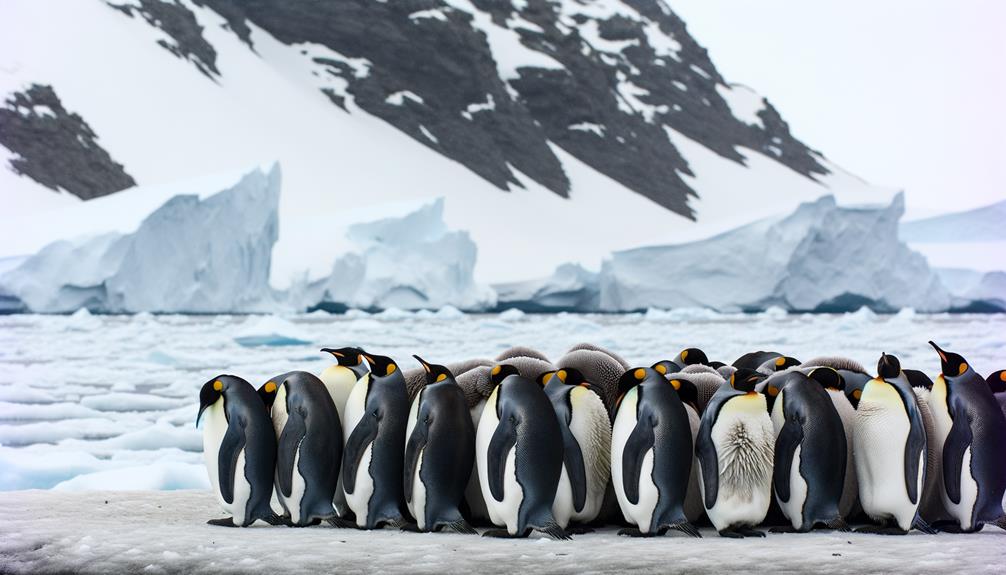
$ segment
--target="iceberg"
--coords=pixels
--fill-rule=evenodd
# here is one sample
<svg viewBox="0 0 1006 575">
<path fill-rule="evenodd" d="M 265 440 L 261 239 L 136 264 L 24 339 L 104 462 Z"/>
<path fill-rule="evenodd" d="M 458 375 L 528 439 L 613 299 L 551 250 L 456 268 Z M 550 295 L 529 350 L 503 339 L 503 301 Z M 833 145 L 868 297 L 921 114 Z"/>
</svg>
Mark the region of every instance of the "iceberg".
<svg viewBox="0 0 1006 575">
<path fill-rule="evenodd" d="M 272 307 L 276 296 L 269 284 L 272 247 L 278 239 L 278 208 L 281 178 L 280 166 L 276 163 L 267 174 L 258 168 L 244 176 L 235 186 L 208 197 L 186 194 L 175 195 L 147 216 L 133 233 L 112 232 L 81 238 L 55 241 L 0 276 L 0 292 L 10 308 L 15 300 L 32 312 L 67 313 L 83 308 L 99 312 L 186 312 L 255 311 Z"/>
<path fill-rule="evenodd" d="M 656 246 L 617 252 L 602 264 L 600 275 L 600 308 L 605 311 L 630 311 L 651 308 L 705 307 L 719 311 L 754 311 L 775 307 L 791 311 L 839 312 L 855 310 L 865 305 L 879 311 L 891 311 L 910 306 L 920 311 L 939 311 L 951 308 L 951 296 L 923 257 L 898 240 L 898 222 L 904 210 L 903 194 L 898 194 L 887 207 L 839 207 L 832 195 L 799 206 L 792 215 L 762 220 L 702 241 L 676 245 Z"/>
<path fill-rule="evenodd" d="M 577 264 L 562 264 L 549 278 L 493 285 L 498 297 L 497 308 L 501 310 L 512 309 L 534 312 L 582 311 L 594 311 L 598 309 L 600 291 L 599 287 L 598 274 L 590 271 Z"/>
<path fill-rule="evenodd" d="M 300 307 L 331 309 L 350 308 L 366 309 L 435 310 L 450 306 L 463 310 L 479 311 L 494 307 L 497 295 L 490 287 L 476 283 L 473 275 L 478 248 L 467 231 L 448 230 L 443 216 L 444 200 L 439 198 L 401 217 L 392 217 L 351 225 L 346 236 L 360 250 L 344 254 L 335 261 L 330 275 L 294 291 Z"/>
</svg>

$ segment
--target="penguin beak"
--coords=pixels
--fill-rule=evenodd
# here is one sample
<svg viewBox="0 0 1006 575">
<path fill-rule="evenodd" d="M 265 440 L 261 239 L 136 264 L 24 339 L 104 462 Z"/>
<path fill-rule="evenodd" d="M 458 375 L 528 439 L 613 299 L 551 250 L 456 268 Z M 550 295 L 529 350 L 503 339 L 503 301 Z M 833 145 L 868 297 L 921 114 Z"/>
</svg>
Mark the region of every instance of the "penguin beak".
<svg viewBox="0 0 1006 575">
<path fill-rule="evenodd" d="M 200 408 L 197 415 L 196 423 L 196 427 L 198 428 L 201 418 L 201 416 L 207 407 L 210 407 L 206 404 L 201 404 Z"/>
<path fill-rule="evenodd" d="M 428 375 L 431 371 L 430 366 L 427 362 L 417 355 L 413 355 L 413 356 L 421 365 L 424 369 Z"/>
<path fill-rule="evenodd" d="M 339 358 L 343 358 L 344 354 L 331 348 L 323 348 L 319 351 L 324 352 L 331 353 L 334 357 Z"/>
<path fill-rule="evenodd" d="M 947 358 L 945 353 L 934 341 L 930 340 L 928 343 L 935 349 L 940 357 L 942 362 L 946 362 Z"/>
</svg>

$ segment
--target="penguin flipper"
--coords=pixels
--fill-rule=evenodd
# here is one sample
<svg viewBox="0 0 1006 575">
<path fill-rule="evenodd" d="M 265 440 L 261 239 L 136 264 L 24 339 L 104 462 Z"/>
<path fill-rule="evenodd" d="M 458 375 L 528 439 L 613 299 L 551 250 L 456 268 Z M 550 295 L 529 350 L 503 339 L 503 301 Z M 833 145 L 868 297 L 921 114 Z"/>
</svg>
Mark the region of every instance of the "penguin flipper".
<svg viewBox="0 0 1006 575">
<path fill-rule="evenodd" d="M 238 458 L 246 443 L 244 420 L 238 420 L 229 425 L 221 442 L 218 459 L 218 479 L 221 495 L 226 503 L 231 504 L 234 500 L 234 479 L 236 475 Z"/>
<path fill-rule="evenodd" d="M 711 425 L 705 419 L 701 425 L 696 440 L 695 451 L 700 467 L 706 510 L 710 509 L 715 505 L 718 495 L 718 484 L 719 480 L 718 457 L 711 436 Z"/>
<path fill-rule="evenodd" d="M 487 453 L 488 473 L 488 479 L 491 495 L 497 502 L 502 502 L 504 498 L 504 477 L 506 460 L 510 451 L 516 444 L 516 423 L 512 416 L 505 416 L 498 424 L 489 444 Z"/>
<path fill-rule="evenodd" d="M 635 427 L 629 436 L 623 449 L 622 466 L 623 484 L 626 496 L 629 502 L 634 505 L 639 502 L 639 483 L 643 459 L 646 453 L 653 448 L 655 440 L 653 426 L 648 416 L 638 420 Z"/>
<path fill-rule="evenodd" d="M 954 409 L 953 418 L 953 424 L 947 437 L 944 446 L 942 471 L 947 495 L 954 504 L 959 504 L 961 499 L 961 475 L 964 453 L 973 441 L 973 435 L 966 414 L 963 409 Z"/>
<path fill-rule="evenodd" d="M 586 501 L 586 472 L 581 448 L 567 425 L 560 425 L 563 437 L 564 449 L 563 459 L 571 487 L 573 497 L 574 509 L 578 512 L 583 510 Z"/>
<path fill-rule="evenodd" d="M 788 502 L 790 498 L 790 480 L 795 451 L 800 445 L 803 439 L 803 431 L 801 423 L 794 419 L 787 419 L 776 440 L 775 451 L 775 472 L 773 476 L 774 487 L 777 495 L 782 502 Z"/>
<path fill-rule="evenodd" d="M 368 415 L 362 418 L 352 432 L 346 444 L 343 456 L 343 483 L 345 493 L 352 494 L 355 490 L 355 482 L 359 466 L 367 446 L 371 444 L 378 435 L 378 420 L 376 416 Z"/>
<path fill-rule="evenodd" d="M 414 480 L 417 467 L 419 463 L 419 457 L 423 450 L 426 446 L 428 438 L 428 420 L 420 414 L 413 429 L 406 446 L 405 455 L 404 484 L 404 493 L 406 501 L 411 503 Z"/>
<path fill-rule="evenodd" d="M 288 412 L 288 417 L 278 442 L 277 469 L 277 478 L 281 492 L 286 497 L 291 497 L 293 476 L 297 453 L 306 434 L 306 424 L 303 413 L 298 407 Z"/>
</svg>

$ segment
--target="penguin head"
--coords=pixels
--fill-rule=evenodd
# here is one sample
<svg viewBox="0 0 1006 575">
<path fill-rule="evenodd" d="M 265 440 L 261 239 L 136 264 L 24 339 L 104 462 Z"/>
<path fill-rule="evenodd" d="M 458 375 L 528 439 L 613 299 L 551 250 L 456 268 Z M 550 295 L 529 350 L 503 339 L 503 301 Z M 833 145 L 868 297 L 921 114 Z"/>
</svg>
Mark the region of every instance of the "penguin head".
<svg viewBox="0 0 1006 575">
<path fill-rule="evenodd" d="M 719 368 L 727 366 L 726 365 L 726 364 L 722 362 L 718 361 L 711 361 L 706 364 L 707 365 L 712 368 L 718 370 Z"/>
<path fill-rule="evenodd" d="M 932 390 L 933 382 L 930 377 L 920 370 L 907 369 L 902 371 L 911 386 L 911 387 Z"/>
<path fill-rule="evenodd" d="M 368 364 L 373 378 L 378 379 L 390 376 L 400 371 L 394 360 L 389 357 L 364 353 L 361 354 Z"/>
<path fill-rule="evenodd" d="M 265 405 L 266 410 L 270 412 L 276 398 L 278 389 L 282 382 L 278 385 L 274 380 L 269 380 L 258 389 L 257 393 Z"/>
<path fill-rule="evenodd" d="M 986 381 L 991 391 L 995 394 L 1006 393 L 1006 370 L 1000 370 L 989 375 Z"/>
<path fill-rule="evenodd" d="M 792 357 L 786 356 L 780 356 L 766 363 L 761 367 L 770 369 L 773 371 L 784 371 L 789 368 L 794 366 L 801 365 L 800 361 Z"/>
<path fill-rule="evenodd" d="M 878 378 L 885 380 L 890 380 L 898 378 L 901 373 L 900 361 L 894 356 L 883 353 L 878 363 L 877 374 L 878 372 Z"/>
<path fill-rule="evenodd" d="M 497 364 L 490 370 L 490 378 L 493 388 L 499 385 L 508 377 L 514 375 L 520 375 L 516 366 L 509 364 Z"/>
<path fill-rule="evenodd" d="M 342 348 L 323 348 L 319 351 L 330 353 L 336 360 L 338 365 L 346 367 L 358 366 L 363 360 L 361 349 L 350 347 L 344 347 Z"/>
<path fill-rule="evenodd" d="M 558 370 L 546 372 L 540 375 L 536 381 L 543 386 L 550 385 L 563 385 L 573 387 L 581 387 L 590 390 L 603 400 L 604 396 L 603 391 L 596 385 L 586 380 L 585 376 L 577 368 L 563 368 Z"/>
<path fill-rule="evenodd" d="M 656 370 L 639 367 L 625 371 L 618 381 L 618 398 L 616 406 L 620 403 L 623 396 L 634 387 L 644 382 L 648 377 L 655 376 L 659 376 L 662 380 L 666 381 L 665 377 Z"/>
<path fill-rule="evenodd" d="M 969 371 L 970 367 L 963 357 L 955 353 L 944 351 L 932 341 L 928 342 L 937 352 L 941 360 L 941 368 L 942 376 L 949 380 L 965 375 Z"/>
<path fill-rule="evenodd" d="M 450 383 L 456 383 L 453 373 L 446 367 L 442 365 L 430 364 L 417 355 L 412 356 L 420 362 L 426 374 L 427 385 L 443 382 Z"/>
<path fill-rule="evenodd" d="M 737 391 L 748 392 L 754 392 L 757 384 L 766 379 L 766 375 L 748 368 L 739 368 L 730 376 L 729 381 L 730 386 Z"/>
<path fill-rule="evenodd" d="M 681 368 L 683 368 L 688 365 L 701 364 L 708 364 L 709 361 L 706 355 L 701 349 L 695 348 L 686 348 L 679 353 L 672 361 Z"/>
<path fill-rule="evenodd" d="M 813 368 L 806 374 L 809 379 L 819 384 L 827 390 L 832 390 L 844 392 L 845 388 L 845 382 L 841 374 L 833 368 L 821 366 Z"/>
<path fill-rule="evenodd" d="M 668 382 L 677 392 L 682 402 L 689 405 L 698 412 L 698 391 L 696 385 L 690 380 L 681 378 L 669 377 Z"/>
<path fill-rule="evenodd" d="M 661 360 L 650 367 L 666 377 L 670 377 L 670 374 L 675 373 L 681 370 L 681 367 L 672 360 Z"/>
<path fill-rule="evenodd" d="M 249 385 L 244 380 L 238 377 L 230 375 L 220 375 L 203 384 L 200 393 L 200 407 L 197 415 L 196 424 L 198 426 L 202 414 L 206 409 L 214 404 L 223 397 L 228 390 L 242 383 Z"/>
</svg>

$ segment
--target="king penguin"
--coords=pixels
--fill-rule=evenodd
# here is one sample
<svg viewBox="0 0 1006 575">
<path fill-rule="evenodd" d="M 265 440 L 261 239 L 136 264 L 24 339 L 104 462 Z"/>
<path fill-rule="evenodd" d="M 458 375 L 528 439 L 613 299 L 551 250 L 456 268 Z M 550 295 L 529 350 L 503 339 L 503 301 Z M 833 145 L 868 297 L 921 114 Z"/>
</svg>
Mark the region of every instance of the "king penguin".
<svg viewBox="0 0 1006 575">
<path fill-rule="evenodd" d="M 799 370 L 790 370 L 768 381 L 766 392 L 776 437 L 774 456 L 773 487 L 781 510 L 793 527 L 773 528 L 772 532 L 807 532 L 819 525 L 834 528 L 846 528 L 839 511 L 839 503 L 842 496 L 846 471 L 848 450 L 842 421 L 826 391 L 824 385 L 838 389 L 841 378 L 836 371 L 828 368 L 817 368 L 813 380 Z"/>
<path fill-rule="evenodd" d="M 942 497 L 945 508 L 953 519 L 938 526 L 941 530 L 967 532 L 979 531 L 984 523 L 996 521 L 1003 516 L 1003 495 L 1006 489 L 1006 421 L 992 392 L 983 380 L 960 354 L 944 351 L 931 341 L 941 360 L 941 373 L 932 386 L 931 403 L 935 427 L 935 437 L 929 439 L 942 445 L 942 470 L 931 470 L 943 475 Z"/>
<path fill-rule="evenodd" d="M 640 536 L 664 535 L 671 528 L 695 537 L 701 536 L 685 515 L 684 507 L 694 453 L 690 424 L 686 410 L 675 388 L 662 373 L 652 368 L 635 368 L 625 372 L 619 383 L 620 395 L 612 433 L 611 474 L 618 502 L 626 521 L 637 527 L 619 531 L 619 535 Z"/>
<path fill-rule="evenodd" d="M 917 398 L 895 357 L 883 353 L 878 363 L 878 376 L 867 382 L 860 397 L 854 429 L 855 461 L 861 502 L 864 512 L 881 525 L 862 527 L 856 531 L 894 535 L 905 535 L 914 525 L 925 531 L 931 530 L 917 517 L 926 470 L 926 432 Z"/>
<path fill-rule="evenodd" d="M 345 421 L 345 405 L 352 390 L 358 381 L 369 376 L 369 366 L 363 359 L 361 350 L 350 347 L 338 348 L 340 349 L 324 348 L 320 351 L 330 353 L 336 360 L 336 364 L 327 367 L 319 376 L 329 393 L 337 409 L 341 421 Z M 346 502 L 341 473 L 339 473 L 338 484 L 336 488 L 333 504 L 337 515 L 342 518 L 350 518 L 351 512 Z"/>
<path fill-rule="evenodd" d="M 410 408 L 404 378 L 396 363 L 390 357 L 366 354 L 362 355 L 370 367 L 370 376 L 360 379 L 355 385 L 346 403 L 344 427 L 345 447 L 343 454 L 342 478 L 348 506 L 355 515 L 357 527 L 371 529 L 387 524 L 397 526 L 404 525 L 405 502 L 403 489 L 405 436 L 408 414 Z"/>
<path fill-rule="evenodd" d="M 693 446 L 697 438 L 701 418 L 699 385 L 718 388 L 725 381 L 715 373 L 687 373 L 683 371 L 673 372 L 669 370 L 669 360 L 663 360 L 650 367 L 663 375 L 677 392 L 683 404 L 688 417 Z M 699 466 L 693 450 L 692 457 L 691 471 L 688 488 L 686 492 L 684 507 L 686 517 L 693 525 L 700 520 L 705 511 L 703 505 L 700 483 Z M 714 391 L 707 394 L 706 401 L 713 396 Z"/>
<path fill-rule="evenodd" d="M 277 375 L 264 384 L 259 391 L 270 410 L 277 441 L 277 459 L 275 477 L 277 497 L 285 512 L 284 516 L 291 526 L 305 526 L 315 524 L 334 515 L 333 500 L 340 470 L 343 445 L 342 428 L 337 409 L 321 380 L 312 374 L 300 370 Z"/>
<path fill-rule="evenodd" d="M 551 510 L 563 466 L 563 442 L 559 423 L 551 404 L 540 385 L 531 379 L 521 376 L 514 365 L 498 364 L 492 368 L 491 375 L 495 388 L 487 400 L 479 421 L 476 438 L 476 457 L 479 480 L 492 523 L 506 528 L 487 530 L 483 536 L 498 537 L 527 537 L 534 528 L 555 539 L 569 539 L 568 535 L 556 522 Z"/>
<path fill-rule="evenodd" d="M 845 392 L 845 380 L 840 371 L 830 367 L 816 366 L 808 368 L 801 366 L 801 371 L 807 374 L 809 378 L 819 383 L 825 390 L 841 421 L 846 441 L 846 465 L 841 498 L 839 502 L 839 513 L 843 520 L 848 521 L 859 511 L 858 492 L 858 483 L 856 477 L 856 468 L 854 462 L 854 452 L 853 433 L 856 411 Z"/>
<path fill-rule="evenodd" d="M 543 374 L 538 378 L 556 413 L 563 441 L 563 467 L 552 509 L 556 522 L 570 533 L 590 532 L 585 525 L 595 520 L 601 510 L 610 474 L 611 422 L 603 400 L 604 390 L 586 380 L 581 372 L 574 368 L 566 368 Z M 576 523 L 578 527 L 567 529 L 570 522 Z"/>
<path fill-rule="evenodd" d="M 754 390 L 755 386 L 764 379 L 764 375 L 748 369 L 738 369 L 710 400 L 703 414 L 696 442 L 696 453 L 699 463 L 704 504 L 708 517 L 721 536 L 735 538 L 756 536 L 764 537 L 764 532 L 754 529 L 766 517 L 771 503 L 775 436 L 765 397 Z"/>
<path fill-rule="evenodd" d="M 405 497 L 409 510 L 416 519 L 416 530 L 428 532 L 444 529 L 461 533 L 475 534 L 475 530 L 463 518 L 460 509 L 474 464 L 475 448 L 475 430 L 469 413 L 465 396 L 450 370 L 442 365 L 429 364 L 418 356 L 414 356 L 421 364 L 426 374 L 427 383 L 416 396 L 409 412 L 406 435 L 404 481 Z"/>
<path fill-rule="evenodd" d="M 276 452 L 276 439 L 268 414 L 254 388 L 244 379 L 231 375 L 221 375 L 203 384 L 200 393 L 200 406 L 196 422 L 197 427 L 205 414 L 203 433 L 203 451 L 210 482 L 221 506 L 231 517 L 209 520 L 210 525 L 234 527 L 246 527 L 259 518 L 274 524 L 277 518 L 270 507 Z"/>
</svg>

